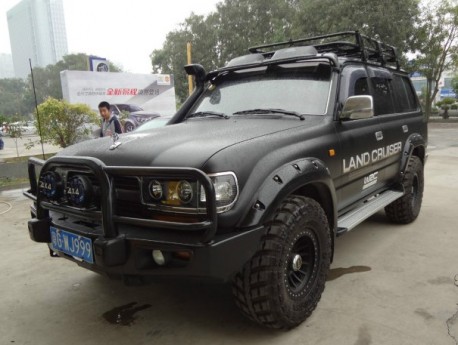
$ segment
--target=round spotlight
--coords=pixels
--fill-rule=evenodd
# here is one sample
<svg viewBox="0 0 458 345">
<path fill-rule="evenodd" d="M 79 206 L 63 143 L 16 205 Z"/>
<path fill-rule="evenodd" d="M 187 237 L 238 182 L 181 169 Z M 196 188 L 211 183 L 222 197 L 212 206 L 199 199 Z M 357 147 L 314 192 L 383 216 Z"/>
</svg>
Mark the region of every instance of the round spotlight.
<svg viewBox="0 0 458 345">
<path fill-rule="evenodd" d="M 39 190 L 40 194 L 44 196 L 48 199 L 55 200 L 62 196 L 62 188 L 63 190 L 62 181 L 60 175 L 52 171 L 48 171 L 40 176 L 39 183 Z"/>
<path fill-rule="evenodd" d="M 159 181 L 155 180 L 152 180 L 149 184 L 148 191 L 149 189 L 149 195 L 155 200 L 159 200 L 162 198 L 163 194 L 163 189 L 162 185 Z"/>
<path fill-rule="evenodd" d="M 80 207 L 84 207 L 89 205 L 92 200 L 93 188 L 90 180 L 87 176 L 76 175 L 68 179 L 65 190 L 65 194 L 69 203 L 74 206 Z"/>
<path fill-rule="evenodd" d="M 181 202 L 186 203 L 184 204 L 191 202 L 191 201 L 193 197 L 193 191 L 192 187 L 190 183 L 184 180 L 178 183 L 177 188 L 177 193 L 179 198 Z"/>
</svg>

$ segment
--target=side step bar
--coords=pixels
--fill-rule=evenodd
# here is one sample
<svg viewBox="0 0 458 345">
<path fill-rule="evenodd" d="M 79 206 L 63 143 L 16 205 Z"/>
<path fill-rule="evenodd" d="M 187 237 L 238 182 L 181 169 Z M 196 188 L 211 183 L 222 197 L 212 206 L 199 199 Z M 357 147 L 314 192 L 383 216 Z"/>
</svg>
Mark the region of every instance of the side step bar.
<svg viewBox="0 0 458 345">
<path fill-rule="evenodd" d="M 404 195 L 402 191 L 389 190 L 371 198 L 366 201 L 360 206 L 355 209 L 348 212 L 339 217 L 338 220 L 337 237 L 351 230 L 368 218 L 383 208 Z"/>
</svg>

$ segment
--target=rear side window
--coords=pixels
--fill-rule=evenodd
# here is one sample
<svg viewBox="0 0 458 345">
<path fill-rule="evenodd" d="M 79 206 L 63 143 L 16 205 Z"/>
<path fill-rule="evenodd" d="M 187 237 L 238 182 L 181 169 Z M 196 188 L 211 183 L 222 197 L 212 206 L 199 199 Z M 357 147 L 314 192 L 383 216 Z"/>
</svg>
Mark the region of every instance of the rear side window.
<svg viewBox="0 0 458 345">
<path fill-rule="evenodd" d="M 402 76 L 394 75 L 392 82 L 393 94 L 395 102 L 395 108 L 396 112 L 406 112 L 413 111 L 417 109 L 417 105 L 416 98 L 413 92 L 410 84 L 407 78 Z"/>
<path fill-rule="evenodd" d="M 374 103 L 374 111 L 375 115 L 381 115 L 394 113 L 394 107 L 391 88 L 390 85 L 390 80 L 385 78 L 377 77 L 370 78 L 372 85 L 372 92 Z"/>
</svg>

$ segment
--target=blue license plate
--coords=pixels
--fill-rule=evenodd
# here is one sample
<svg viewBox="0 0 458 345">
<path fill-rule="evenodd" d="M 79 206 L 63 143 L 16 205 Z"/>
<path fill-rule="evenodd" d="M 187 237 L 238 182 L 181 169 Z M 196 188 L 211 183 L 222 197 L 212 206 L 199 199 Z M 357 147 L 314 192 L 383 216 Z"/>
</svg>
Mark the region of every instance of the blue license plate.
<svg viewBox="0 0 458 345">
<path fill-rule="evenodd" d="M 89 263 L 93 263 L 92 239 L 68 232 L 64 230 L 58 229 L 50 226 L 51 237 L 53 249 L 57 250 L 81 260 L 83 260 Z"/>
</svg>

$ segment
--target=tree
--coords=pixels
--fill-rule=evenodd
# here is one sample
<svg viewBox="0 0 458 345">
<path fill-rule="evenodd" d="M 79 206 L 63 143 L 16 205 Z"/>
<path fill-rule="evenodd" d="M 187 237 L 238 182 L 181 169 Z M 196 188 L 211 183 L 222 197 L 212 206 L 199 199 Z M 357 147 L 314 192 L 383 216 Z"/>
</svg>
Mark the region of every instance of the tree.
<svg viewBox="0 0 458 345">
<path fill-rule="evenodd" d="M 442 115 L 444 120 L 449 118 L 448 110 L 452 107 L 451 106 L 457 101 L 453 98 L 447 97 L 442 100 L 438 102 L 436 102 L 436 105 L 442 109 L 444 111 Z"/>
<path fill-rule="evenodd" d="M 32 112 L 32 106 L 34 105 L 28 103 L 25 98 L 25 94 L 27 85 L 22 79 L 10 78 L 6 78 L 4 79 L 0 79 L 0 114 L 10 117 L 19 114 L 28 114 Z"/>
<path fill-rule="evenodd" d="M 426 78 L 427 83 L 424 97 L 425 99 L 425 114 L 428 119 L 430 115 L 433 103 L 439 90 L 439 82 L 444 71 L 456 67 L 458 62 L 458 46 L 457 42 L 458 36 L 458 5 L 452 5 L 448 0 L 443 1 L 438 4 L 430 4 L 429 7 L 424 7 L 418 24 L 416 41 L 417 51 L 414 67 L 419 72 Z"/>
<path fill-rule="evenodd" d="M 186 43 L 191 42 L 193 46 L 193 62 L 201 63 L 208 71 L 222 66 L 234 57 L 247 54 L 249 46 L 285 41 L 291 38 L 298 38 L 341 31 L 358 30 L 362 33 L 398 47 L 404 54 L 412 46 L 415 20 L 418 13 L 418 0 L 393 0 L 388 2 L 360 0 L 337 1 L 331 0 L 224 0 L 217 5 L 217 10 L 206 17 L 191 14 L 178 29 L 169 33 L 162 48 L 152 52 L 151 56 L 154 73 L 173 73 L 175 78 L 175 87 L 178 100 L 183 101 L 187 95 L 186 75 L 182 67 L 186 64 Z"/>
<path fill-rule="evenodd" d="M 294 33 L 296 37 L 304 36 L 308 37 L 318 35 L 351 30 L 358 30 L 363 34 L 396 47 L 400 53 L 407 53 L 412 48 L 412 41 L 415 35 L 415 21 L 419 13 L 418 0 L 393 0 L 389 1 L 359 0 L 336 1 L 332 0 L 297 0 L 297 14 L 294 25 Z"/>
<path fill-rule="evenodd" d="M 215 15 L 210 15 L 206 18 L 202 16 L 191 14 L 180 26 L 178 30 L 173 31 L 167 34 L 163 48 L 152 52 L 151 57 L 154 73 L 165 73 L 174 75 L 175 87 L 178 102 L 182 102 L 186 99 L 188 92 L 187 76 L 183 68 L 187 63 L 187 57 L 186 46 L 189 41 L 192 45 L 192 60 L 201 64 L 208 70 L 214 69 L 219 65 L 220 61 L 219 53 L 215 48 L 216 37 L 214 28 L 218 21 Z"/>
<path fill-rule="evenodd" d="M 22 135 L 23 129 L 20 123 L 16 124 L 13 124 L 9 125 L 8 130 L 8 132 L 11 138 L 14 140 L 16 149 L 17 157 L 19 157 L 18 143 L 18 139 L 22 138 Z"/>
<path fill-rule="evenodd" d="M 176 95 L 180 103 L 187 97 L 188 86 L 186 73 L 183 68 L 187 63 L 186 54 L 186 46 L 188 42 L 192 43 L 192 61 L 203 65 L 207 71 L 221 67 L 234 57 L 248 53 L 247 49 L 251 46 L 274 41 L 289 39 L 294 11 L 288 0 L 281 0 L 267 1 L 261 0 L 227 0 L 217 5 L 217 11 L 205 17 L 192 14 L 182 23 L 178 29 L 168 33 L 162 49 L 154 50 L 151 55 L 152 64 L 154 73 L 174 73 Z"/>
<path fill-rule="evenodd" d="M 40 124 L 37 123 L 37 128 L 41 127 L 42 141 L 58 145 L 64 148 L 79 141 L 91 133 L 91 124 L 99 124 L 99 118 L 96 113 L 91 110 L 90 107 L 84 104 L 71 104 L 63 100 L 59 100 L 49 97 L 46 101 L 39 105 L 38 109 L 40 117 Z"/>
</svg>

